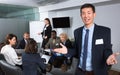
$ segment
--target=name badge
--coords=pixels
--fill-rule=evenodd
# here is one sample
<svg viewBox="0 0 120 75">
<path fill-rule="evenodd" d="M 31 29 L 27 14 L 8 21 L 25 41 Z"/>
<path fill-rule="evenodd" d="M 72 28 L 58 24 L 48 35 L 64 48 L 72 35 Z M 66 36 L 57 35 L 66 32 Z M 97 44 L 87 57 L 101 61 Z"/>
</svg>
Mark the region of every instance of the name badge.
<svg viewBox="0 0 120 75">
<path fill-rule="evenodd" d="M 97 39 L 95 42 L 96 45 L 103 44 L 104 44 L 103 39 Z"/>
</svg>

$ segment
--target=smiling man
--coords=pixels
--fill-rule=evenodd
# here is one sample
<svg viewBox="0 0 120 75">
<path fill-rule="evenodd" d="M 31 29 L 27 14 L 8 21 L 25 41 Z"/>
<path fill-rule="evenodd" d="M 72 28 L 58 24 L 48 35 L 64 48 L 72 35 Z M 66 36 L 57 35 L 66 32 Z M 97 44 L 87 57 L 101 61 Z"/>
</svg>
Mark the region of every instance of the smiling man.
<svg viewBox="0 0 120 75">
<path fill-rule="evenodd" d="M 57 52 L 65 54 L 69 54 L 75 56 L 77 56 L 79 61 L 78 60 L 78 64 L 76 70 L 75 75 L 108 75 L 108 65 L 116 64 L 117 62 L 115 58 L 118 54 L 114 54 L 112 53 L 111 36 L 111 32 L 110 28 L 102 26 L 100 26 L 94 23 L 94 19 L 96 15 L 95 9 L 94 5 L 90 4 L 85 4 L 81 6 L 80 13 L 82 20 L 84 24 L 85 25 L 79 28 L 74 31 L 74 39 L 75 37 L 74 49 L 67 50 L 67 48 L 66 47 L 62 45 L 62 48 L 56 49 L 53 50 L 56 52 Z"/>
</svg>

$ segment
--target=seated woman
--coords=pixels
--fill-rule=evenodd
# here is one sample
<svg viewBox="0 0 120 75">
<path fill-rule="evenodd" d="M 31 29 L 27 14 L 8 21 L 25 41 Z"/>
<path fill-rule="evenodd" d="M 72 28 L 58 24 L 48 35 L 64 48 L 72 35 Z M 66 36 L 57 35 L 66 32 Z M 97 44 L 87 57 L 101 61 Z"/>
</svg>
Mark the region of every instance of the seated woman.
<svg viewBox="0 0 120 75">
<path fill-rule="evenodd" d="M 71 41 L 69 40 L 67 34 L 65 33 L 61 33 L 60 35 L 60 39 L 62 43 L 63 44 L 68 48 L 73 48 Z"/>
<path fill-rule="evenodd" d="M 22 63 L 23 67 L 23 74 L 26 75 L 40 75 L 40 72 L 38 72 L 38 68 L 40 71 L 40 68 L 42 72 L 45 73 L 46 73 L 46 67 L 42 59 L 43 58 L 41 58 L 39 53 L 37 53 L 38 49 L 37 48 L 37 44 L 35 40 L 30 38 L 30 39 L 27 40 L 28 44 L 27 42 L 25 49 L 25 53 L 22 54 L 22 61 L 23 65 Z"/>
<path fill-rule="evenodd" d="M 12 65 L 16 65 L 20 67 L 21 67 L 22 63 L 22 62 L 21 58 L 18 57 L 16 51 L 15 53 L 15 49 L 11 46 L 14 46 L 16 43 L 17 37 L 13 34 L 8 34 L 6 37 L 5 46 L 2 47 L 1 52 L 4 56 L 7 62 Z"/>
<path fill-rule="evenodd" d="M 64 45 L 68 48 L 73 48 L 71 41 L 69 40 L 67 34 L 65 33 L 61 33 L 60 35 L 60 39 L 63 45 Z M 67 71 L 67 68 L 70 67 L 71 63 L 72 65 L 72 57 L 70 56 L 65 56 L 66 59 L 65 59 L 64 63 L 61 68 L 63 71 Z"/>
</svg>

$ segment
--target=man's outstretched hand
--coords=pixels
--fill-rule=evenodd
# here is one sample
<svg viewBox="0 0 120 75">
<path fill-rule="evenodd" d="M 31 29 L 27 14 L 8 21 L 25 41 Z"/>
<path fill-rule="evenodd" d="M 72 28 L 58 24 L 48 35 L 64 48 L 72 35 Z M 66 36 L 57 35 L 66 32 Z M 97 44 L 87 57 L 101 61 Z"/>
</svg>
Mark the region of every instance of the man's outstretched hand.
<svg viewBox="0 0 120 75">
<path fill-rule="evenodd" d="M 120 53 L 118 52 L 116 53 L 114 53 L 109 56 L 106 62 L 108 66 L 109 65 L 117 64 L 117 59 L 116 58 L 119 54 L 120 56 Z"/>
<path fill-rule="evenodd" d="M 67 47 L 66 49 L 66 45 L 65 47 L 61 42 L 60 44 L 62 48 L 57 48 L 52 51 L 59 53 L 66 54 L 68 53 Z"/>
<path fill-rule="evenodd" d="M 120 52 L 116 52 L 118 53 L 114 53 L 110 55 L 106 61 L 107 65 L 110 65 L 117 64 L 117 59 L 116 58 L 119 54 L 120 56 Z M 57 48 L 52 51 L 59 53 L 66 54 L 68 53 L 68 52 L 67 48 L 62 44 L 61 43 L 59 44 L 63 47 L 61 48 Z"/>
</svg>

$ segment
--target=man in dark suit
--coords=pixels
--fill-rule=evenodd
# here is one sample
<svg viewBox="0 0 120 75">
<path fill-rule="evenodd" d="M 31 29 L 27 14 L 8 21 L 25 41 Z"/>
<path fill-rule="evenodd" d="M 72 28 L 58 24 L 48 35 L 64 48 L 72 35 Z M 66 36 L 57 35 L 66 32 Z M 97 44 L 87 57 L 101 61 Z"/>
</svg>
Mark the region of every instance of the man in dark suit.
<svg viewBox="0 0 120 75">
<path fill-rule="evenodd" d="M 27 44 L 27 39 L 31 38 L 30 37 L 29 33 L 27 32 L 26 31 L 23 35 L 23 39 L 19 42 L 16 48 L 19 49 L 24 49 L 26 44 Z"/>
<path fill-rule="evenodd" d="M 108 65 L 116 64 L 117 62 L 116 58 L 115 58 L 119 53 L 112 54 L 114 53 L 112 53 L 111 36 L 111 32 L 110 28 L 109 28 L 102 26 L 98 26 L 98 25 L 94 23 L 94 19 L 96 15 L 95 11 L 95 7 L 91 4 L 85 4 L 81 6 L 81 10 L 80 10 L 82 21 L 83 19 L 84 26 L 83 26 L 79 28 L 74 31 L 74 36 L 75 40 L 74 47 L 74 51 L 73 49 L 69 50 L 67 50 L 67 48 L 61 44 L 62 46 L 62 48 L 56 49 L 53 50 L 56 52 L 57 52 L 65 54 L 67 53 L 68 54 L 78 57 L 78 64 L 76 70 L 75 75 L 108 75 Z"/>
</svg>

